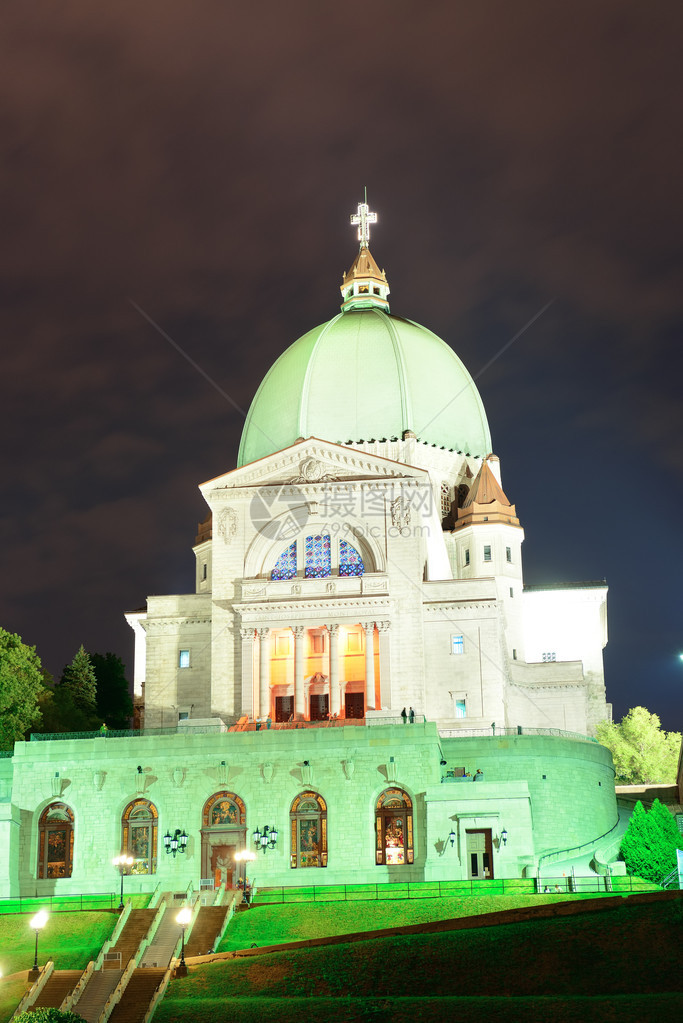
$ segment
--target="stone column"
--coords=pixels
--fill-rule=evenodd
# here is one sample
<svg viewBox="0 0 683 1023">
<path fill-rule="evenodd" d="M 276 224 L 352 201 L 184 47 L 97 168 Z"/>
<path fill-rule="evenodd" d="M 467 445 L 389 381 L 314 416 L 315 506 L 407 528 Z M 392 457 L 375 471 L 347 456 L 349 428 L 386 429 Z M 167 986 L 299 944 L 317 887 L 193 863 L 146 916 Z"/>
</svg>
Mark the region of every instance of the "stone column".
<svg viewBox="0 0 683 1023">
<path fill-rule="evenodd" d="M 264 719 L 268 716 L 270 709 L 270 629 L 266 627 L 258 628 L 259 644 L 259 700 L 258 715 Z"/>
<path fill-rule="evenodd" d="M 339 672 L 339 624 L 335 623 L 327 626 L 330 644 L 329 649 L 329 677 L 330 699 L 330 715 L 339 714 L 341 703 Z"/>
<path fill-rule="evenodd" d="M 380 701 L 382 709 L 391 707 L 391 667 L 390 644 L 390 633 L 391 621 L 376 622 L 379 634 L 379 661 L 380 683 Z"/>
<path fill-rule="evenodd" d="M 375 709 L 375 683 L 374 660 L 374 632 L 375 624 L 374 621 L 361 623 L 365 633 L 365 711 Z"/>
<path fill-rule="evenodd" d="M 238 710 L 238 716 L 246 714 L 253 718 L 254 712 L 254 646 L 255 628 L 240 628 L 240 634 L 242 643 L 241 648 L 241 706 Z"/>
<path fill-rule="evenodd" d="M 294 709 L 295 717 L 305 718 L 304 670 L 304 636 L 305 630 L 304 626 L 293 626 L 292 630 L 295 642 L 294 661 Z"/>
</svg>

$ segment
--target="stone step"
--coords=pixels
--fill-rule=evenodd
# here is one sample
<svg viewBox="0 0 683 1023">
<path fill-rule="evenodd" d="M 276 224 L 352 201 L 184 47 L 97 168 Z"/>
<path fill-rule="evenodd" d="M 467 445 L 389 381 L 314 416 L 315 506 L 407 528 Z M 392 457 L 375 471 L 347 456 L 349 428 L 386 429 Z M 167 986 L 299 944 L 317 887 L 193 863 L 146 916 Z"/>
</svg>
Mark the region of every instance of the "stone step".
<svg viewBox="0 0 683 1023">
<path fill-rule="evenodd" d="M 165 974 L 165 969 L 149 969 L 139 968 L 134 971 L 119 1003 L 115 1006 L 110 1018 L 110 1023 L 143 1023 L 146 1014 L 153 996 L 157 988 L 161 983 Z"/>
<path fill-rule="evenodd" d="M 76 986 L 82 975 L 82 971 L 76 970 L 54 970 L 31 1008 L 48 1007 L 59 1008 L 64 998 L 71 993 Z"/>
</svg>

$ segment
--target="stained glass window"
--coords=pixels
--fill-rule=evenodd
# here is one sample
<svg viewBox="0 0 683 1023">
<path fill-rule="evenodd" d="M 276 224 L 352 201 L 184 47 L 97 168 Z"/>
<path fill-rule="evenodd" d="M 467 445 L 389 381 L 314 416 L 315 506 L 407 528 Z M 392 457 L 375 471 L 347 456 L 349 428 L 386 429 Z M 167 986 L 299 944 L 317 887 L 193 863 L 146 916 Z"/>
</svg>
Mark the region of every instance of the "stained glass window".
<svg viewBox="0 0 683 1023">
<path fill-rule="evenodd" d="M 291 868 L 304 867 L 327 867 L 327 809 L 325 801 L 316 793 L 309 791 L 298 796 L 293 802 L 290 813 L 291 846 L 290 855 L 290 864 Z"/>
<path fill-rule="evenodd" d="M 137 799 L 128 805 L 124 811 L 122 818 L 122 850 L 133 857 L 134 862 L 130 870 L 130 874 L 156 874 L 157 852 L 158 813 L 155 806 L 147 800 Z"/>
<path fill-rule="evenodd" d="M 376 833 L 376 865 L 406 865 L 414 862 L 414 848 L 412 803 L 409 796 L 400 789 L 389 789 L 380 795 L 376 805 L 375 817 Z"/>
<path fill-rule="evenodd" d="M 297 569 L 297 544 L 295 540 L 293 543 L 280 554 L 270 576 L 274 580 L 295 578 Z"/>
<path fill-rule="evenodd" d="M 41 816 L 39 824 L 39 844 L 38 877 L 51 879 L 71 876 L 73 856 L 73 814 L 69 807 L 62 803 L 53 803 L 47 807 Z"/>
<path fill-rule="evenodd" d="M 363 561 L 357 549 L 351 544 L 345 540 L 340 540 L 339 549 L 339 576 L 361 576 L 364 572 L 364 566 Z"/>
<path fill-rule="evenodd" d="M 305 543 L 305 578 L 320 578 L 330 576 L 331 572 L 331 540 L 329 535 L 307 536 Z"/>
</svg>

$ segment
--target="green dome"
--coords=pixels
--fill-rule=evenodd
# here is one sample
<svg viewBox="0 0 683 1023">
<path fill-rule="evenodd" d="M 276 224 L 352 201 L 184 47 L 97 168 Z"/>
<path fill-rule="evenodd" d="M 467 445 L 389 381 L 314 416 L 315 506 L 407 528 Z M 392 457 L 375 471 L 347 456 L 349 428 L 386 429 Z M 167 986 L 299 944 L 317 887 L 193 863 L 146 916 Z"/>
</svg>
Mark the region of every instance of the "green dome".
<svg viewBox="0 0 683 1023">
<path fill-rule="evenodd" d="M 339 443 L 401 438 L 406 430 L 412 431 L 419 441 L 483 457 L 491 451 L 491 439 L 483 404 L 470 374 L 449 346 L 427 328 L 375 308 L 346 311 L 302 336 L 277 359 L 262 381 L 248 413 L 239 449 L 239 467 L 291 445 L 300 438 L 315 437 Z"/>
</svg>

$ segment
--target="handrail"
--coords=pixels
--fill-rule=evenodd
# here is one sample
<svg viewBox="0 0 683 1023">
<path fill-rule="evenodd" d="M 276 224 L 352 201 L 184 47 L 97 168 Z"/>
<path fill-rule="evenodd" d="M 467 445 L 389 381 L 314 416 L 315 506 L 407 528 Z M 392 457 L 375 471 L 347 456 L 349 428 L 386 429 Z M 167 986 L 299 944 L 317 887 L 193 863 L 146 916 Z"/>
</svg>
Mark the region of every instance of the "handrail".
<svg viewBox="0 0 683 1023">
<path fill-rule="evenodd" d="M 73 1007 L 79 1000 L 95 968 L 95 961 L 91 960 L 82 975 L 74 989 L 66 996 L 60 1006 L 60 1010 L 64 1012 L 71 1011 Z"/>
<path fill-rule="evenodd" d="M 614 832 L 619 827 L 620 821 L 619 815 L 615 824 L 605 833 L 589 841 L 577 846 L 566 849 L 559 849 L 546 853 L 539 857 L 538 864 L 538 875 L 540 878 L 541 865 L 552 857 L 554 862 L 567 858 L 571 854 L 587 851 L 596 847 L 598 843 L 602 841 Z"/>
<path fill-rule="evenodd" d="M 539 736 L 554 736 L 599 744 L 596 738 L 581 733 L 554 728 L 540 728 L 523 726 L 505 727 L 496 725 L 485 728 L 448 728 L 438 729 L 438 733 L 441 738 L 480 737 Z"/>
<path fill-rule="evenodd" d="M 115 945 L 132 911 L 132 900 L 129 898 L 121 913 L 110 938 L 105 941 L 99 953 L 95 962 L 94 969 L 99 971 L 102 967 L 105 954 Z"/>
<path fill-rule="evenodd" d="M 230 893 L 231 898 L 228 903 L 225 916 L 219 932 L 215 941 L 215 947 L 217 949 L 223 937 L 228 925 L 234 914 L 237 903 L 237 895 L 233 890 Z"/>
<path fill-rule="evenodd" d="M 109 996 L 96 1022 L 97 1023 L 106 1023 L 116 1005 L 120 1000 L 126 988 L 132 974 L 137 967 L 134 957 L 128 963 L 116 986 Z"/>
<path fill-rule="evenodd" d="M 54 960 L 48 960 L 37 978 L 29 989 L 24 995 L 17 1008 L 12 1015 L 12 1019 L 24 1012 L 28 1008 L 33 1005 L 54 970 Z"/>
<path fill-rule="evenodd" d="M 133 959 L 138 965 L 147 949 L 152 943 L 167 908 L 167 904 L 164 901 L 159 907 L 147 933 L 140 943 Z"/>
<path fill-rule="evenodd" d="M 161 893 L 161 881 L 158 881 L 156 886 L 148 903 L 147 908 L 151 909 L 156 908 L 155 904 L 157 900 Z"/>
<path fill-rule="evenodd" d="M 143 1023 L 148 1023 L 152 1016 L 158 1003 L 163 997 L 170 981 L 171 973 L 171 969 L 169 966 L 166 970 L 160 983 L 156 988 L 144 1017 L 143 1018 Z"/>
</svg>

